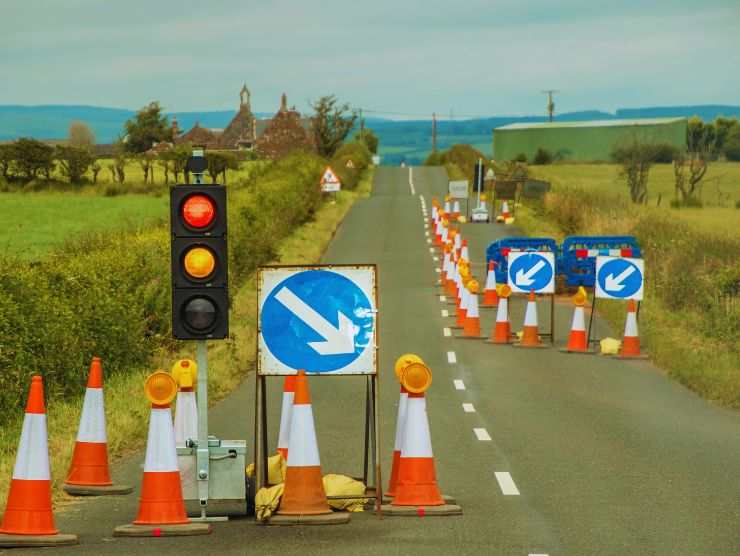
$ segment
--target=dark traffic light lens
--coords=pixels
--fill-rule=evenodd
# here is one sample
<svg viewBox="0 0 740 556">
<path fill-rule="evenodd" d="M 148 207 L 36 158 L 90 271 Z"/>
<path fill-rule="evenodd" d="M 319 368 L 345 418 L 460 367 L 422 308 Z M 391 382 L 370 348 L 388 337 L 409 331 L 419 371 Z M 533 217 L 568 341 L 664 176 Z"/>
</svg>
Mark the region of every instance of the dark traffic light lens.
<svg viewBox="0 0 740 556">
<path fill-rule="evenodd" d="M 184 320 L 188 327 L 196 331 L 201 332 L 207 331 L 215 325 L 217 314 L 217 310 L 213 302 L 207 298 L 197 297 L 188 301 L 184 308 Z"/>
<path fill-rule="evenodd" d="M 187 198 L 182 206 L 182 215 L 187 225 L 192 228 L 197 229 L 205 228 L 212 224 L 215 218 L 216 212 L 215 206 L 213 200 L 205 195 L 195 194 Z"/>
</svg>

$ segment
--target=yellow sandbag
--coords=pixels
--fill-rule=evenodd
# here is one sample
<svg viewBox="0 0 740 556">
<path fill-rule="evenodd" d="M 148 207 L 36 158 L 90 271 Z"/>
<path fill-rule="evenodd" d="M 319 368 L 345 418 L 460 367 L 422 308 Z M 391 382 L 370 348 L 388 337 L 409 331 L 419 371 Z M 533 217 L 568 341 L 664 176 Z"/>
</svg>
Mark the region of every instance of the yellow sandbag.
<svg viewBox="0 0 740 556">
<path fill-rule="evenodd" d="M 467 220 L 465 216 L 462 216 L 458 217 L 458 222 L 461 223 L 466 223 L 467 221 Z"/>
<path fill-rule="evenodd" d="M 264 521 L 270 518 L 279 505 L 281 498 L 283 494 L 284 486 L 282 483 L 268 488 L 262 488 L 256 493 L 255 500 L 255 511 L 257 519 L 261 521 Z"/>
<path fill-rule="evenodd" d="M 245 473 L 247 477 L 254 477 L 255 473 L 255 463 L 251 463 L 246 466 Z"/>
<path fill-rule="evenodd" d="M 512 217 L 505 219 L 504 223 L 507 225 L 510 225 L 514 223 L 514 218 Z"/>
<path fill-rule="evenodd" d="M 366 488 L 363 483 L 345 475 L 332 474 L 328 474 L 323 477 L 323 484 L 327 497 L 332 496 L 340 496 L 344 495 L 351 496 L 359 496 L 365 494 Z M 364 506 L 368 501 L 367 497 L 360 499 L 329 499 L 329 505 L 333 508 L 339 510 L 345 510 L 351 512 L 359 512 L 363 511 Z"/>
<path fill-rule="evenodd" d="M 601 354 L 606 355 L 614 355 L 618 354 L 621 346 L 621 341 L 613 338 L 605 338 L 600 341 L 600 346 Z"/>
<path fill-rule="evenodd" d="M 268 458 L 267 465 L 268 475 L 267 479 L 269 485 L 275 485 L 283 483 L 285 481 L 286 471 L 286 463 L 281 453 L 278 453 Z"/>
</svg>

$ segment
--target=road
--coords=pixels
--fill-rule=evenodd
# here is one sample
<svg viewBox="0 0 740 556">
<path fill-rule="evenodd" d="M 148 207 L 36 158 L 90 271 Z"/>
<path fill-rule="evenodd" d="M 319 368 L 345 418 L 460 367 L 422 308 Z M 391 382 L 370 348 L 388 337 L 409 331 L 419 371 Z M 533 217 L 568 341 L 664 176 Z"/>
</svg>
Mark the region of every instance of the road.
<svg viewBox="0 0 740 556">
<path fill-rule="evenodd" d="M 80 534 L 81 546 L 54 550 L 59 554 L 270 554 L 293 555 L 320 554 L 531 555 L 727 555 L 740 555 L 740 414 L 704 402 L 645 361 L 627 362 L 596 356 L 566 355 L 553 349 L 524 350 L 443 336 L 443 329 L 451 320 L 442 317 L 434 263 L 425 238 L 419 197 L 442 196 L 447 180 L 441 169 L 413 168 L 413 195 L 407 168 L 380 167 L 376 173 L 373 195 L 355 204 L 324 256 L 325 263 L 378 263 L 380 288 L 381 438 L 386 479 L 393 444 L 398 387 L 392 372 L 393 360 L 405 351 L 421 354 L 435 375 L 427 401 L 439 482 L 444 492 L 455 496 L 465 512 L 461 517 L 387 518 L 380 520 L 370 513 L 354 514 L 350 525 L 282 528 L 257 526 L 250 518 L 215 524 L 213 534 L 207 537 L 144 539 L 113 539 L 112 528 L 132 520 L 138 503 L 135 496 L 84 501 L 57 515 L 62 530 Z M 350 379 L 311 379 L 312 396 L 323 471 L 358 474 L 362 462 L 362 381 Z M 222 438 L 246 438 L 252 445 L 254 381 L 251 375 L 231 396 L 211 409 L 211 430 Z M 463 225 L 478 278 L 482 279 L 484 245 L 516 230 L 499 224 Z M 117 478 L 139 484 L 143 454 L 134 455 L 113 470 Z M 281 386 L 277 380 L 269 385 L 271 439 L 275 439 Z M 566 303 L 555 305 L 560 344 L 565 342 L 571 309 Z M 504 494 L 495 473 L 508 473 L 519 494 Z M 513 327 L 521 328 L 523 303 L 513 302 Z M 482 327 L 489 332 L 496 311 L 482 310 Z M 484 429 L 491 440 L 479 440 L 473 429 Z M 472 404 L 474 412 L 464 412 L 462 403 Z M 462 381 L 464 389 L 455 389 L 454 380 Z M 596 322 L 602 334 L 608 331 L 601 322 Z M 543 306 L 539 322 L 548 318 Z"/>
</svg>

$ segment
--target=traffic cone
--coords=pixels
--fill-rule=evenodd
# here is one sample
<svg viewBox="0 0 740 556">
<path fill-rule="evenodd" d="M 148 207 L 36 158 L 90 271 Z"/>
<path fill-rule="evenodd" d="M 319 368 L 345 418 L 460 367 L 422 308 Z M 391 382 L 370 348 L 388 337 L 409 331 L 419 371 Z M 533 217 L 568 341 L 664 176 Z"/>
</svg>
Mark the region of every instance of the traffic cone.
<svg viewBox="0 0 740 556">
<path fill-rule="evenodd" d="M 513 338 L 511 332 L 511 327 L 509 318 L 508 303 L 508 299 L 511 293 L 510 287 L 506 284 L 502 285 L 498 296 L 499 300 L 495 325 L 491 332 L 491 336 L 487 342 L 497 344 L 508 344 L 512 342 Z"/>
<path fill-rule="evenodd" d="M 567 346 L 560 351 L 571 353 L 594 353 L 589 349 L 585 325 L 585 313 L 584 306 L 587 300 L 587 295 L 585 289 L 581 286 L 576 294 L 573 298 L 574 306 L 574 311 L 571 329 Z"/>
<path fill-rule="evenodd" d="M 296 379 L 295 375 L 287 375 L 284 380 L 280 425 L 277 450 L 287 462 L 291 421 L 295 389 L 295 383 Z"/>
<path fill-rule="evenodd" d="M 463 239 L 460 254 L 460 258 L 469 261 L 469 256 L 468 243 L 467 239 Z"/>
<path fill-rule="evenodd" d="M 437 483 L 425 397 L 424 393 L 431 383 L 431 371 L 422 363 L 418 362 L 409 364 L 404 370 L 401 381 L 408 392 L 406 414 L 399 467 L 396 494 L 391 504 L 382 508 L 391 515 L 458 515 L 463 512 L 459 506 L 446 504 Z"/>
<path fill-rule="evenodd" d="M 475 279 L 469 281 L 466 289 L 467 291 L 466 317 L 463 326 L 463 332 L 460 338 L 477 339 L 484 339 L 481 335 L 480 320 L 478 306 L 478 298 L 479 284 Z"/>
<path fill-rule="evenodd" d="M 627 306 L 627 315 L 625 325 L 625 329 L 621 348 L 618 355 L 619 358 L 632 359 L 644 359 L 648 357 L 647 354 L 641 351 L 636 312 L 636 304 L 633 299 L 629 299 Z"/>
<path fill-rule="evenodd" d="M 452 219 L 457 222 L 459 218 L 461 213 L 460 212 L 460 204 L 458 200 L 455 200 L 453 204 L 452 213 Z"/>
<path fill-rule="evenodd" d="M 526 308 L 523 332 L 520 341 L 512 345 L 519 347 L 523 347 L 534 348 L 545 347 L 542 343 L 538 331 L 536 296 L 533 290 L 531 290 L 529 296 Z"/>
<path fill-rule="evenodd" d="M 113 536 L 173 536 L 207 534 L 211 532 L 210 525 L 203 523 L 193 523 L 187 518 L 182 492 L 171 409 L 171 403 L 175 398 L 177 391 L 177 383 L 171 375 L 164 371 L 157 371 L 147 378 L 145 385 L 145 391 L 151 404 L 151 409 L 146 452 L 138 513 L 132 524 L 116 527 Z"/>
<path fill-rule="evenodd" d="M 104 406 L 103 375 L 100 357 L 93 357 L 90 367 L 79 427 L 70 468 L 63 488 L 69 495 L 105 495 L 128 494 L 134 490 L 131 486 L 121 485 L 113 485 L 110 475 L 108 458 L 105 411 Z"/>
<path fill-rule="evenodd" d="M 454 250 L 457 258 L 461 258 L 462 238 L 461 234 L 458 229 L 456 232 L 454 236 Z"/>
<path fill-rule="evenodd" d="M 59 534 L 54 521 L 51 500 L 51 484 L 48 449 L 46 415 L 44 401 L 43 383 L 41 376 L 36 375 L 32 377 L 19 444 L 5 511 L 0 528 L 0 547 L 31 546 L 49 546 L 71 544 L 77 544 L 77 535 Z"/>
<path fill-rule="evenodd" d="M 349 522 L 349 513 L 332 513 L 324 489 L 307 376 L 303 370 L 299 370 L 295 378 L 295 389 L 290 427 L 287 467 L 282 498 L 278 511 L 270 517 L 269 524 L 282 525 L 293 525 L 301 523 L 326 524 Z"/>
<path fill-rule="evenodd" d="M 505 199 L 502 205 L 502 213 L 501 215 L 504 221 L 505 221 L 510 218 L 508 203 Z"/>
<path fill-rule="evenodd" d="M 455 326 L 452 328 L 456 328 L 460 329 L 464 328 L 466 317 L 467 319 L 467 309 L 468 305 L 469 293 L 465 285 L 461 285 L 459 289 L 460 294 L 459 297 L 460 302 L 457 308 L 457 316 Z"/>
<path fill-rule="evenodd" d="M 498 306 L 499 300 L 497 290 L 495 271 L 495 264 L 493 260 L 490 260 L 488 266 L 488 272 L 486 278 L 482 307 L 490 308 L 494 308 Z"/>
</svg>

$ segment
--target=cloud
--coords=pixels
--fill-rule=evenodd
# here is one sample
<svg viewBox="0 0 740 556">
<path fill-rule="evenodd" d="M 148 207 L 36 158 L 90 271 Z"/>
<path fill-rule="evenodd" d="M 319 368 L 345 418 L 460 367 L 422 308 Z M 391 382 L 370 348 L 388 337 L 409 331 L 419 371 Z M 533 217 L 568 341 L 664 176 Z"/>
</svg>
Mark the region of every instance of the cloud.
<svg viewBox="0 0 740 556">
<path fill-rule="evenodd" d="M 101 3 L 90 0 L 68 0 L 62 4 L 30 0 L 6 0 L 0 26 L 0 47 L 3 53 L 4 88 L 0 89 L 0 103 L 83 103 L 137 108 L 155 98 L 172 110 L 235 108 L 242 81 L 249 83 L 257 111 L 273 111 L 283 90 L 300 109 L 322 94 L 333 93 L 357 106 L 413 113 L 447 112 L 451 106 L 457 113 L 502 114 L 542 112 L 544 104 L 541 88 L 559 88 L 558 110 L 609 109 L 626 105 L 736 102 L 740 76 L 726 68 L 740 66 L 740 9 L 736 2 L 711 0 L 701 6 L 673 0 L 604 2 L 533 0 L 470 0 L 464 4 L 435 0 L 378 1 L 356 4 L 335 0 L 316 2 L 279 0 L 206 2 L 133 0 Z"/>
</svg>

